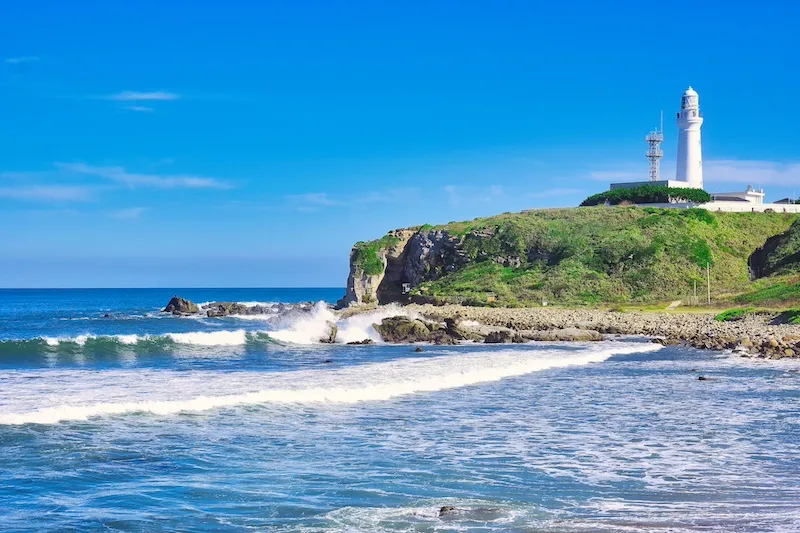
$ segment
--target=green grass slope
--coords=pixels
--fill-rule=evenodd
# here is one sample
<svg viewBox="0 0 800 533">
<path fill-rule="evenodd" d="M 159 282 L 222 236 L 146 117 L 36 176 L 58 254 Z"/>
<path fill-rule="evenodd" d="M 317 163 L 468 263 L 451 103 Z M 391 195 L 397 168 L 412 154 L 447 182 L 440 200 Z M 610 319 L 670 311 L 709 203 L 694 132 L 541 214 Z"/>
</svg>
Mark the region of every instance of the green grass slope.
<svg viewBox="0 0 800 533">
<path fill-rule="evenodd" d="M 711 282 L 715 300 L 725 301 L 752 290 L 747 259 L 771 237 L 785 232 L 798 217 L 794 215 L 774 213 L 715 213 L 700 209 L 665 209 L 634 207 L 588 207 L 573 209 L 537 210 L 421 228 L 421 232 L 443 231 L 458 242 L 468 260 L 455 271 L 421 284 L 411 294 L 430 301 L 473 304 L 520 305 L 537 305 L 544 301 L 558 305 L 575 305 L 636 302 L 645 303 L 688 298 L 696 281 L 700 296 L 705 292 L 706 265 L 710 266 Z"/>
</svg>

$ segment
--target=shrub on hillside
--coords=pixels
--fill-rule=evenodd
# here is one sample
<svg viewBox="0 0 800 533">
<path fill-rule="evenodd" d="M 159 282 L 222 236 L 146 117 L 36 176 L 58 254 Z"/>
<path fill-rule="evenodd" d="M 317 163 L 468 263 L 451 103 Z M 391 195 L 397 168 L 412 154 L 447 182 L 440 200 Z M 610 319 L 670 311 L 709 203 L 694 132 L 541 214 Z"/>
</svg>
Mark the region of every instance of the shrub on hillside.
<svg viewBox="0 0 800 533">
<path fill-rule="evenodd" d="M 711 196 L 702 189 L 686 188 L 672 188 L 660 186 L 645 185 L 640 187 L 615 189 L 593 195 L 584 200 L 580 205 L 585 206 L 630 204 L 664 203 L 705 203 L 711 201 Z"/>
<path fill-rule="evenodd" d="M 751 314 L 755 312 L 755 308 L 748 308 L 732 309 L 723 312 L 715 316 L 714 320 L 721 322 L 727 322 L 741 320 L 746 316 Z"/>
</svg>

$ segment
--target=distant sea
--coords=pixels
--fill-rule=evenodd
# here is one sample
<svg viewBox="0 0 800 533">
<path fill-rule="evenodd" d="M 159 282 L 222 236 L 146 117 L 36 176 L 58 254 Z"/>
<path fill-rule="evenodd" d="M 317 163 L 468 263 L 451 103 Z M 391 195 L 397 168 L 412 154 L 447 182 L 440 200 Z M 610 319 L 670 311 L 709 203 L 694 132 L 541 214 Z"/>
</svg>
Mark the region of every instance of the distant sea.
<svg viewBox="0 0 800 533">
<path fill-rule="evenodd" d="M 591 344 L 559 344 L 428 346 L 420 353 L 398 345 L 347 346 L 344 342 L 380 338 L 370 324 L 403 310 L 397 307 L 339 320 L 327 306 L 343 295 L 344 289 L 99 289 L 95 290 L 0 290 L 0 531 L 205 532 L 288 531 L 313 532 L 464 531 L 487 532 L 777 532 L 800 531 L 800 378 L 797 362 L 744 360 L 729 354 L 655 345 L 645 339 L 622 338 Z M 181 318 L 159 312 L 174 293 L 199 302 L 240 301 L 267 306 L 263 315 L 219 318 Z M 319 344 L 330 320 L 338 323 L 340 345 Z M 320 302 L 309 312 L 284 305 L 308 301 Z M 440 516 L 442 506 L 455 508 Z"/>
</svg>

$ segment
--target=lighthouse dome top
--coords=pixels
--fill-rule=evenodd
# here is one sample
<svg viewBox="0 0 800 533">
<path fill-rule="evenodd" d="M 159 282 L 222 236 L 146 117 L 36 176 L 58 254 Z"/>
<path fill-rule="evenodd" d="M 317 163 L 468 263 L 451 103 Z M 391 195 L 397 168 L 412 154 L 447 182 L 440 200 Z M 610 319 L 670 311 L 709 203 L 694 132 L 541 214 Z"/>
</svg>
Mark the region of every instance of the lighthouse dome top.
<svg viewBox="0 0 800 533">
<path fill-rule="evenodd" d="M 698 96 L 698 94 L 690 85 L 685 92 L 684 91 L 683 96 Z"/>
</svg>

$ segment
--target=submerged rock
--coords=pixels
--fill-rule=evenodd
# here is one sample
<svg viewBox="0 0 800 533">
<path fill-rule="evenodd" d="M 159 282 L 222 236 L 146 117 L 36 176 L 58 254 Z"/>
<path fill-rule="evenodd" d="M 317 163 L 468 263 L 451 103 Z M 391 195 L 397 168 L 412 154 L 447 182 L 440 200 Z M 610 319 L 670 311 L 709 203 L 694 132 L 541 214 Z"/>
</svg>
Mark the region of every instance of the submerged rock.
<svg viewBox="0 0 800 533">
<path fill-rule="evenodd" d="M 347 345 L 371 345 L 376 343 L 371 339 L 368 338 L 360 341 L 352 341 L 347 343 Z"/>
<path fill-rule="evenodd" d="M 199 309 L 197 305 L 191 301 L 174 295 L 163 310 L 163 312 L 175 314 L 195 314 L 199 312 Z"/>
</svg>

